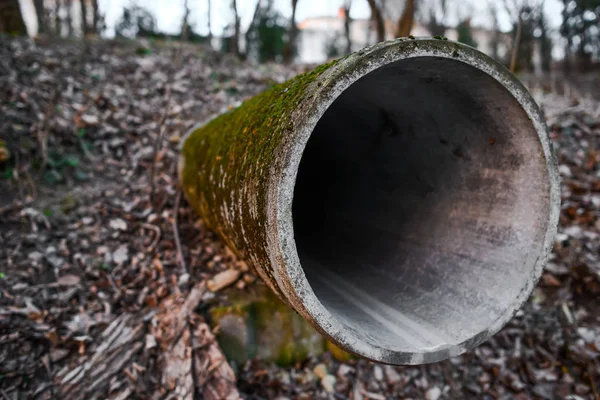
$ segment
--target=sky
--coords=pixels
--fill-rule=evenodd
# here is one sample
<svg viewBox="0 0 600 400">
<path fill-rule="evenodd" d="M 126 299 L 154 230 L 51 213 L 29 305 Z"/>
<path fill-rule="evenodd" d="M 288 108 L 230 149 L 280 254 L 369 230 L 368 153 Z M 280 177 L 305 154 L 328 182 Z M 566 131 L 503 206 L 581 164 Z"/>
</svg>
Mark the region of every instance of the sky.
<svg viewBox="0 0 600 400">
<path fill-rule="evenodd" d="M 450 7 L 454 12 L 449 15 L 449 23 L 455 23 L 459 14 L 473 15 L 473 25 L 489 25 L 488 1 L 498 4 L 500 11 L 500 22 L 502 30 L 510 30 L 510 24 L 508 16 L 503 11 L 502 2 L 495 0 L 449 0 Z M 137 0 L 139 4 L 149 9 L 156 15 L 159 29 L 169 33 L 178 33 L 180 30 L 184 7 L 184 0 Z M 344 0 L 298 0 L 296 18 L 298 22 L 306 18 L 318 16 L 335 16 Z M 219 35 L 227 24 L 232 20 L 231 0 L 212 0 L 211 18 L 213 34 Z M 207 24 L 208 4 L 207 0 L 188 0 L 191 11 L 190 20 L 196 31 L 202 34 L 207 34 Z M 131 0 L 99 0 L 99 5 L 102 11 L 106 13 L 106 20 L 108 27 L 108 34 L 112 33 L 115 24 L 122 14 L 122 8 L 131 2 Z M 544 5 L 551 28 L 558 28 L 561 22 L 562 1 L 558 0 L 545 0 Z M 249 25 L 257 0 L 238 0 L 238 13 L 242 20 L 242 29 Z M 350 14 L 352 18 L 369 18 L 370 11 L 366 0 L 353 0 Z M 286 18 L 291 17 L 291 0 L 274 0 L 276 9 Z"/>
<path fill-rule="evenodd" d="M 492 2 L 498 5 L 501 29 L 507 31 L 511 29 L 508 15 L 503 10 L 502 1 L 494 0 L 448 0 L 449 7 L 452 11 L 449 16 L 448 23 L 454 25 L 460 15 L 472 15 L 474 25 L 487 26 L 491 24 L 488 8 L 488 4 Z M 159 30 L 175 34 L 180 32 L 184 9 L 184 0 L 137 0 L 138 4 L 147 8 L 156 15 Z M 306 18 L 320 16 L 335 16 L 344 0 L 298 0 L 296 19 L 298 23 Z M 222 33 L 225 26 L 232 21 L 231 0 L 212 0 L 211 20 L 213 34 L 218 35 Z M 123 7 L 129 5 L 132 0 L 99 0 L 100 11 L 105 14 L 108 29 L 106 33 L 110 36 L 114 35 L 114 27 L 122 14 Z M 197 32 L 205 35 L 208 31 L 207 26 L 208 0 L 188 0 L 191 11 L 190 20 L 191 24 Z M 550 27 L 556 29 L 561 25 L 561 12 L 563 8 L 561 0 L 543 0 Z M 237 0 L 239 14 L 243 31 L 249 25 L 257 0 Z M 32 0 L 20 0 L 26 24 L 30 33 L 34 34 L 37 30 Z M 351 17 L 357 19 L 370 17 L 370 11 L 366 0 L 352 0 Z M 275 7 L 286 19 L 291 17 L 291 0 L 274 0 Z M 433 1 L 431 0 L 416 0 L 420 1 Z M 386 0 L 391 1 L 403 1 L 401 0 Z"/>
</svg>

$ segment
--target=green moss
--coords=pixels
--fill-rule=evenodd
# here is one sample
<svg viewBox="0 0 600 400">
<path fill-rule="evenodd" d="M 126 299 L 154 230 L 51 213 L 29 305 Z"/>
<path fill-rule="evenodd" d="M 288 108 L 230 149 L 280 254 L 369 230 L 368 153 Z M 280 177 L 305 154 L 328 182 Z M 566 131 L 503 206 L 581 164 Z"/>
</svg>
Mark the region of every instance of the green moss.
<svg viewBox="0 0 600 400">
<path fill-rule="evenodd" d="M 77 200 L 71 195 L 66 195 L 61 201 L 60 205 L 60 209 L 63 214 L 67 214 L 71 211 L 75 209 L 77 206 Z"/>
<path fill-rule="evenodd" d="M 194 209 L 204 218 L 205 222 L 242 256 L 252 253 L 271 278 L 270 261 L 265 251 L 267 247 L 263 223 L 266 219 L 267 187 L 268 172 L 275 161 L 275 150 L 285 136 L 293 133 L 294 126 L 292 114 L 306 99 L 308 86 L 338 61 L 323 65 L 308 73 L 300 75 L 287 82 L 278 85 L 246 101 L 240 106 L 214 119 L 194 132 L 186 139 L 182 151 L 184 163 L 181 179 L 188 200 Z M 257 213 L 251 213 L 250 202 L 256 205 Z M 221 212 L 226 207 L 227 213 Z M 228 214 L 227 221 L 223 215 Z"/>
<path fill-rule="evenodd" d="M 325 339 L 317 332 L 291 308 L 278 299 L 276 295 L 262 284 L 257 284 L 252 287 L 249 292 L 244 292 L 234 289 L 228 289 L 223 293 L 226 297 L 225 304 L 213 307 L 209 312 L 213 326 L 220 326 L 217 338 L 225 355 L 230 361 L 234 361 L 240 364 L 251 358 L 257 358 L 269 362 L 274 362 L 281 366 L 287 366 L 304 361 L 311 355 L 318 355 L 325 351 Z"/>
</svg>

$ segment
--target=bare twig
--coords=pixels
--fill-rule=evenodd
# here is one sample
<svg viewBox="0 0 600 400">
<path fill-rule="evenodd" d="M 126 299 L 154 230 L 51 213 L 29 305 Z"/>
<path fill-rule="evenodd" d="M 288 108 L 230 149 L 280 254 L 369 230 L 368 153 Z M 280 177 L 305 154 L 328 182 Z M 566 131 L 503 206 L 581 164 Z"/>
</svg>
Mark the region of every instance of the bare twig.
<svg viewBox="0 0 600 400">
<path fill-rule="evenodd" d="M 41 171 L 45 170 L 48 160 L 48 150 L 47 146 L 48 142 L 48 137 L 50 126 L 50 122 L 53 112 L 52 112 L 56 106 L 58 98 L 58 92 L 55 86 L 52 90 L 47 106 L 42 124 L 36 133 L 37 138 L 40 149 L 42 160 Z"/>
<path fill-rule="evenodd" d="M 156 187 L 155 177 L 158 159 L 158 154 L 162 147 L 162 143 L 164 135 L 166 130 L 165 123 L 169 110 L 169 105 L 171 97 L 171 89 L 170 85 L 167 85 L 166 92 L 166 105 L 163 110 L 161 117 L 158 124 L 159 132 L 154 144 L 153 153 L 153 158 L 150 173 L 150 186 L 151 184 L 150 199 L 153 204 L 155 195 Z"/>
<path fill-rule="evenodd" d="M 178 217 L 180 205 L 182 194 L 182 190 L 178 188 L 173 214 L 173 230 L 177 251 L 179 261 L 182 268 L 187 274 L 188 272 L 187 267 L 183 253 L 180 237 L 179 230 L 178 221 Z"/>
<path fill-rule="evenodd" d="M 141 226 L 146 229 L 151 230 L 155 233 L 154 239 L 148 248 L 149 253 L 150 252 L 154 250 L 158 244 L 160 240 L 161 236 L 161 231 L 159 227 L 158 226 L 147 223 L 142 223 Z"/>
</svg>

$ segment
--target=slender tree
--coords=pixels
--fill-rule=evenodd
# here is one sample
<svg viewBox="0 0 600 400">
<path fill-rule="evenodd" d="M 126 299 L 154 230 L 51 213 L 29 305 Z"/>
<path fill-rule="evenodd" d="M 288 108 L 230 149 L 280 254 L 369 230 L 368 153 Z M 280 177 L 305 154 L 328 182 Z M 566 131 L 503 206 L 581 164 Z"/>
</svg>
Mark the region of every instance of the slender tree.
<svg viewBox="0 0 600 400">
<path fill-rule="evenodd" d="M 541 2 L 538 0 L 512 0 L 512 2 L 505 0 L 504 4 L 509 15 L 513 26 L 513 43 L 510 58 L 510 68 L 512 72 L 522 69 L 533 70 L 533 55 L 535 51 L 535 44 L 538 39 L 536 33 L 539 26 L 539 21 L 541 9 Z"/>
<path fill-rule="evenodd" d="M 207 23 L 208 31 L 208 35 L 207 35 L 209 46 L 211 45 L 212 39 L 211 19 L 211 0 L 207 0 L 208 10 Z"/>
<path fill-rule="evenodd" d="M 34 7 L 35 9 L 38 26 L 38 34 L 48 34 L 49 32 L 44 4 L 44 0 L 33 0 Z"/>
<path fill-rule="evenodd" d="M 456 28 L 458 37 L 457 40 L 462 43 L 466 44 L 473 47 L 477 47 L 478 44 L 473 37 L 471 23 L 471 17 L 466 17 L 465 19 L 461 20 L 458 24 Z"/>
<path fill-rule="evenodd" d="M 26 35 L 27 33 L 26 28 L 19 4 L 19 0 L 5 0 L 0 2 L 0 32 L 3 32 L 18 35 Z"/>
<path fill-rule="evenodd" d="M 190 29 L 189 22 L 190 9 L 189 7 L 188 0 L 184 0 L 184 12 L 181 29 L 180 38 L 183 41 L 187 41 L 189 38 L 189 33 Z"/>
<path fill-rule="evenodd" d="M 371 18 L 375 25 L 377 41 L 381 42 L 385 40 L 385 25 L 381 7 L 375 0 L 367 0 L 371 11 Z"/>
<path fill-rule="evenodd" d="M 401 16 L 399 20 L 396 33 L 396 37 L 404 37 L 409 36 L 412 29 L 414 19 L 415 7 L 415 0 L 406 0 L 405 6 Z"/>
<path fill-rule="evenodd" d="M 92 33 L 97 34 L 99 34 L 99 23 L 100 17 L 99 13 L 98 0 L 91 0 L 92 10 Z"/>
<path fill-rule="evenodd" d="M 351 20 L 350 13 L 351 6 L 352 0 L 345 0 L 343 5 L 344 17 L 344 28 L 346 43 L 345 54 L 350 54 L 352 51 L 352 45 L 350 31 Z"/>
<path fill-rule="evenodd" d="M 288 40 L 285 47 L 284 52 L 284 61 L 289 64 L 292 61 L 296 51 L 297 26 L 296 21 L 296 12 L 298 0 L 291 0 L 292 12 L 288 34 Z"/>
<path fill-rule="evenodd" d="M 232 0 L 231 7 L 233 11 L 234 15 L 234 34 L 232 40 L 231 52 L 239 56 L 240 54 L 239 42 L 240 36 L 240 19 L 238 13 L 237 0 Z"/>
<path fill-rule="evenodd" d="M 427 7 L 422 7 L 423 18 L 428 31 L 431 36 L 444 36 L 446 29 L 446 25 L 445 21 L 448 7 L 448 0 L 432 0 L 427 3 Z"/>
<path fill-rule="evenodd" d="M 71 37 L 73 36 L 73 30 L 72 11 L 72 7 L 73 5 L 72 0 L 65 0 L 66 15 L 67 33 L 68 36 Z"/>
<path fill-rule="evenodd" d="M 540 12 L 538 20 L 538 28 L 540 32 L 539 41 L 540 41 L 540 45 L 541 67 L 543 72 L 549 72 L 551 67 L 552 59 L 552 41 L 548 34 L 548 25 L 546 17 L 544 10 L 544 2 L 543 0 L 540 8 Z"/>
<path fill-rule="evenodd" d="M 89 30 L 87 16 L 87 7 L 86 0 L 80 0 L 81 12 L 81 21 L 82 33 L 84 37 L 89 33 Z"/>
<path fill-rule="evenodd" d="M 62 20 L 60 15 L 61 7 L 61 0 L 55 0 L 54 19 L 54 31 L 55 35 L 60 37 L 62 33 Z"/>
<path fill-rule="evenodd" d="M 521 13 L 522 15 L 522 9 L 518 9 L 518 16 L 516 22 L 515 36 L 514 37 L 511 55 L 510 64 L 509 68 L 511 72 L 515 73 L 516 71 L 517 62 L 521 40 L 523 23 Z"/>
<path fill-rule="evenodd" d="M 500 37 L 501 33 L 500 28 L 498 15 L 498 11 L 495 1 L 491 0 L 488 4 L 490 18 L 492 22 L 491 29 L 492 27 L 492 36 L 490 44 L 491 50 L 491 56 L 495 59 L 499 59 L 499 53 Z"/>
</svg>

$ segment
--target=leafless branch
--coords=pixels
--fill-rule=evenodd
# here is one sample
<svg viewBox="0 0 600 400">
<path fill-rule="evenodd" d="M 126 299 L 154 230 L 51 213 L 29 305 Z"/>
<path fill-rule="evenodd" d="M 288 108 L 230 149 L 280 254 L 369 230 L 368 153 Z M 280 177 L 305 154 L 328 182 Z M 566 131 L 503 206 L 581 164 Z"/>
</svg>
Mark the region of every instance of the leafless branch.
<svg viewBox="0 0 600 400">
<path fill-rule="evenodd" d="M 179 232 L 178 217 L 180 205 L 182 194 L 182 190 L 178 189 L 174 207 L 173 216 L 173 230 L 177 251 L 179 261 L 183 271 L 189 274 L 185 260 L 184 254 L 183 253 L 181 241 Z"/>
</svg>

